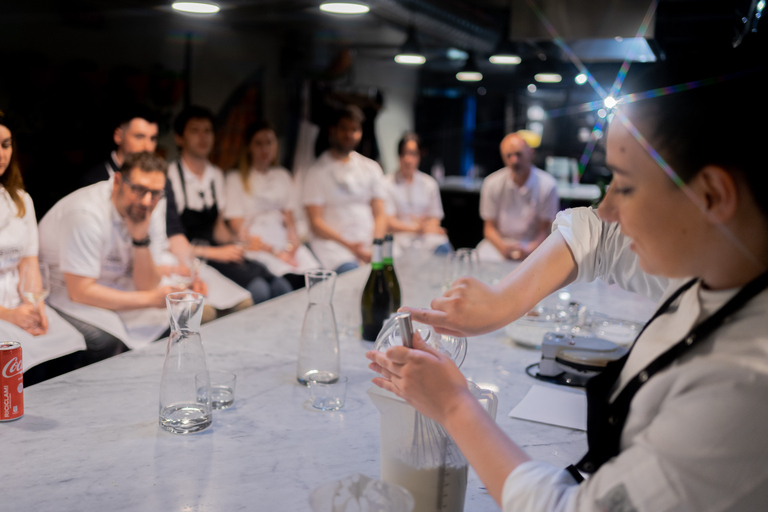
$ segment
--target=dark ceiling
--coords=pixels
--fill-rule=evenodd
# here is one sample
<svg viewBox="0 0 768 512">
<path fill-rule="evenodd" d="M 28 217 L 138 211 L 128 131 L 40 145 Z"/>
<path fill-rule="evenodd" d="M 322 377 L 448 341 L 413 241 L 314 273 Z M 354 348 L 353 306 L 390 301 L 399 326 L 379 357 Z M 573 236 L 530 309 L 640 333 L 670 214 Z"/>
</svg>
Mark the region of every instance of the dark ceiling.
<svg viewBox="0 0 768 512">
<path fill-rule="evenodd" d="M 486 53 L 491 51 L 506 29 L 510 29 L 510 39 L 521 44 L 521 51 L 540 56 L 561 57 L 561 51 L 552 43 L 553 37 L 541 20 L 549 21 L 564 40 L 570 43 L 590 38 L 608 41 L 618 36 L 625 38 L 634 36 L 641 26 L 652 1 L 624 0 L 366 0 L 372 11 L 367 15 L 351 17 L 329 15 L 318 11 L 319 0 L 231 0 L 218 2 L 222 9 L 216 16 L 189 18 L 189 24 L 208 24 L 240 31 L 260 31 L 305 44 L 345 45 L 360 51 L 390 56 L 404 40 L 408 25 L 412 23 L 427 54 L 439 55 L 450 47 Z M 657 56 L 676 58 L 698 53 L 728 50 L 754 19 L 748 19 L 758 0 L 660 0 L 655 15 L 650 21 L 646 35 L 653 43 L 652 47 Z M 178 16 L 170 7 L 171 0 L 46 0 L 36 1 L 4 0 L 0 25 L 34 23 L 42 19 L 88 30 L 94 30 L 122 20 L 149 19 Z M 532 7 L 541 12 L 539 17 Z"/>
</svg>

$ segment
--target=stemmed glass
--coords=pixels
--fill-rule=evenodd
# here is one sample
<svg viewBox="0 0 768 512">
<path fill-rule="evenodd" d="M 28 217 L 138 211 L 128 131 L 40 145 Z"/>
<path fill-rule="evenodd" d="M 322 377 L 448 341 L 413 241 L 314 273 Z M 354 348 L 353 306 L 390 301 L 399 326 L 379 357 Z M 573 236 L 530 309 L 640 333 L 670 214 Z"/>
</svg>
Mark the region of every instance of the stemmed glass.
<svg viewBox="0 0 768 512">
<path fill-rule="evenodd" d="M 23 298 L 29 303 L 37 306 L 49 295 L 50 289 L 50 279 L 49 268 L 46 263 L 38 263 L 34 265 L 30 264 L 22 266 L 20 275 L 19 290 Z"/>
</svg>

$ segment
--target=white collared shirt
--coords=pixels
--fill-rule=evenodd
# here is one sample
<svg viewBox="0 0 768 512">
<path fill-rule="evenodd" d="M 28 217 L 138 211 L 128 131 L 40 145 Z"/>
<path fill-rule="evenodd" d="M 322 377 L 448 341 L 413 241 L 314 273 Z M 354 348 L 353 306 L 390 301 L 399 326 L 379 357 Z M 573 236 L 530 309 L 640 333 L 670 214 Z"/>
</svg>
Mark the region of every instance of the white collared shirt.
<svg viewBox="0 0 768 512">
<path fill-rule="evenodd" d="M 189 170 L 180 158 L 168 164 L 168 177 L 173 189 L 178 211 L 180 214 L 187 206 L 190 210 L 201 211 L 216 204 L 220 212 L 226 211 L 226 199 L 224 178 L 222 170 L 208 162 L 201 177 Z M 179 175 L 178 162 L 180 162 L 184 175 L 184 190 Z"/>
<path fill-rule="evenodd" d="M 409 222 L 423 217 L 442 219 L 444 215 L 441 200 L 439 186 L 436 180 L 430 176 L 420 171 L 416 171 L 411 182 L 405 181 L 397 172 L 386 176 L 389 187 L 389 196 L 387 202 L 387 215 L 396 216 L 400 221 Z"/>
</svg>

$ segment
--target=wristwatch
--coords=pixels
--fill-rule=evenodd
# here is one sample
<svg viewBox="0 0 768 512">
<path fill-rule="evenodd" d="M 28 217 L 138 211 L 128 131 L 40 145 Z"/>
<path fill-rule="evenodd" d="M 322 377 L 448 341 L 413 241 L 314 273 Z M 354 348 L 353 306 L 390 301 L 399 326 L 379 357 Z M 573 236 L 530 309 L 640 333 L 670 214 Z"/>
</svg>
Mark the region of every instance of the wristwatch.
<svg viewBox="0 0 768 512">
<path fill-rule="evenodd" d="M 149 235 L 144 238 L 139 240 L 132 239 L 132 245 L 135 247 L 147 247 L 149 246 L 151 241 Z"/>
</svg>

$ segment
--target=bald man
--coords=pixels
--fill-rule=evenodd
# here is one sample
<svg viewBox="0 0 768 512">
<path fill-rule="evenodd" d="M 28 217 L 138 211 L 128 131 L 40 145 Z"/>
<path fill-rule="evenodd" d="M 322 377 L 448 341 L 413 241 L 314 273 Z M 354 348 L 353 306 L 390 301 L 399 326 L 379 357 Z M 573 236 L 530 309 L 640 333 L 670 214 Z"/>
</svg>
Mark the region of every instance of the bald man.
<svg viewBox="0 0 768 512">
<path fill-rule="evenodd" d="M 556 181 L 551 175 L 532 165 L 533 150 L 519 133 L 514 133 L 506 136 L 500 144 L 500 151 L 505 167 L 486 177 L 481 188 L 480 214 L 484 222 L 484 238 L 477 247 L 481 261 L 521 260 L 533 251 L 549 235 L 552 223 L 559 208 L 559 199 L 557 194 Z"/>
</svg>

